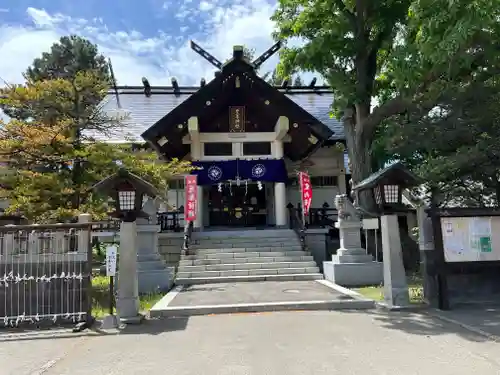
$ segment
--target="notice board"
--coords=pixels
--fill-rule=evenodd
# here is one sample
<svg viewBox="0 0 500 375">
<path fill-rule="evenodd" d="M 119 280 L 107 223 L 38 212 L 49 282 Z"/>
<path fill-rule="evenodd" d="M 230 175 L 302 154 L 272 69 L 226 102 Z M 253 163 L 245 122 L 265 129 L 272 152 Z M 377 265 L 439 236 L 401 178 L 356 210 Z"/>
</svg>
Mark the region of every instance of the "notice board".
<svg viewBox="0 0 500 375">
<path fill-rule="evenodd" d="M 500 217 L 441 217 L 441 223 L 445 261 L 448 262 L 500 261 Z"/>
</svg>

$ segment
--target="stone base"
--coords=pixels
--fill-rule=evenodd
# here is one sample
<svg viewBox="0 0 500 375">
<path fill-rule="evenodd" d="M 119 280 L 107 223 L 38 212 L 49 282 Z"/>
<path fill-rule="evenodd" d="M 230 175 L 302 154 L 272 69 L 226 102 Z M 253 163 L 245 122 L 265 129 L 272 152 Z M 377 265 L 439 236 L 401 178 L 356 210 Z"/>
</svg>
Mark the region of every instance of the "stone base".
<svg viewBox="0 0 500 375">
<path fill-rule="evenodd" d="M 398 287 L 400 288 L 385 286 L 384 291 L 384 304 L 390 308 L 395 307 L 401 308 L 402 307 L 406 307 L 410 305 L 409 292 L 408 287 Z"/>
<path fill-rule="evenodd" d="M 141 324 L 142 322 L 145 318 L 143 315 L 139 314 L 139 315 L 128 317 L 120 317 L 120 322 L 124 324 Z"/>
<path fill-rule="evenodd" d="M 125 298 L 118 296 L 116 300 L 116 307 L 117 313 L 122 320 L 124 317 L 135 316 L 139 313 L 139 300 L 138 296 L 135 297 Z"/>
<path fill-rule="evenodd" d="M 150 253 L 140 253 L 137 258 L 138 266 L 138 288 L 139 294 L 144 294 L 162 292 L 167 292 L 171 289 L 173 282 L 174 272 L 171 267 L 167 266 L 158 253 L 152 252 Z"/>
<path fill-rule="evenodd" d="M 157 293 L 159 292 L 166 293 L 172 288 L 173 284 L 173 273 L 169 268 L 165 267 L 164 269 L 138 271 L 138 288 L 139 294 Z"/>
<path fill-rule="evenodd" d="M 365 254 L 361 254 L 363 255 L 336 255 L 332 256 L 332 261 L 336 263 L 346 264 L 357 263 L 369 263 L 373 262 L 373 258 L 371 255 Z"/>
<path fill-rule="evenodd" d="M 333 261 L 323 262 L 323 271 L 325 279 L 339 285 L 348 287 L 372 285 L 379 285 L 383 283 L 383 263 L 374 262 L 354 263 L 340 263 L 334 260 Z"/>
<path fill-rule="evenodd" d="M 338 249 L 336 255 L 332 256 L 332 261 L 336 263 L 343 263 L 341 264 L 350 263 L 369 263 L 373 262 L 373 257 L 365 252 L 367 251 L 361 248 L 357 249 L 344 249 L 340 248 L 342 249 Z"/>
<path fill-rule="evenodd" d="M 106 316 L 105 316 L 101 324 L 101 325 L 100 329 L 104 329 L 103 330 L 118 328 L 120 325 L 120 318 L 116 315 L 108 315 Z"/>
</svg>

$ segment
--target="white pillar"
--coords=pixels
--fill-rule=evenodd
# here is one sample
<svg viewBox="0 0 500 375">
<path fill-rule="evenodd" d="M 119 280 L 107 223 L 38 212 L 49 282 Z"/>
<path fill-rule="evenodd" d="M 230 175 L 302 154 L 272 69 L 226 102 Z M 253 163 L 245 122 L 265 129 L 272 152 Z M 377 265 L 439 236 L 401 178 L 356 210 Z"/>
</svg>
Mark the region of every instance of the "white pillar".
<svg viewBox="0 0 500 375">
<path fill-rule="evenodd" d="M 194 228 L 197 228 L 202 229 L 203 227 L 204 204 L 203 193 L 203 186 L 198 186 L 197 189 L 197 215 L 196 219 L 194 223 Z"/>
<path fill-rule="evenodd" d="M 286 190 L 286 186 L 284 182 L 275 183 L 274 189 L 275 205 L 275 223 L 276 227 L 283 227 L 287 225 Z M 283 140 L 273 140 L 274 148 L 274 154 L 273 156 L 277 159 L 282 159 L 284 155 L 283 144 Z"/>
<path fill-rule="evenodd" d="M 139 314 L 139 305 L 137 263 L 137 227 L 136 222 L 122 222 L 120 228 L 120 239 L 118 271 L 118 294 L 116 304 L 117 314 L 124 323 L 138 323 L 142 320 Z"/>
<path fill-rule="evenodd" d="M 275 184 L 274 188 L 275 187 L 274 191 L 275 195 L 275 223 L 277 227 L 285 227 L 287 224 L 286 191 L 286 187 L 285 183 L 280 182 Z"/>
</svg>

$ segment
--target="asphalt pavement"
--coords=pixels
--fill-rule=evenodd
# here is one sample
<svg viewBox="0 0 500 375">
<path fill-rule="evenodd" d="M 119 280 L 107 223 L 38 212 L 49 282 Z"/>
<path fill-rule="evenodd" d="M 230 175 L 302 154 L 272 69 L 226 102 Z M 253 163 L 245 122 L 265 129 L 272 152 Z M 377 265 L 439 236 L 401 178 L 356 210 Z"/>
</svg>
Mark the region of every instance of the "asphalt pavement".
<svg viewBox="0 0 500 375">
<path fill-rule="evenodd" d="M 0 335 L 0 375 L 109 375 L 164 374 L 187 375 L 317 375 L 383 374 L 426 375 L 434 373 L 445 375 L 477 374 L 492 375 L 500 374 L 500 344 L 450 323 L 415 312 L 347 311 L 318 311 L 295 312 L 201 316 L 147 321 L 139 326 L 130 326 L 119 332 L 93 333 L 81 336 L 41 335 L 18 337 Z"/>
</svg>

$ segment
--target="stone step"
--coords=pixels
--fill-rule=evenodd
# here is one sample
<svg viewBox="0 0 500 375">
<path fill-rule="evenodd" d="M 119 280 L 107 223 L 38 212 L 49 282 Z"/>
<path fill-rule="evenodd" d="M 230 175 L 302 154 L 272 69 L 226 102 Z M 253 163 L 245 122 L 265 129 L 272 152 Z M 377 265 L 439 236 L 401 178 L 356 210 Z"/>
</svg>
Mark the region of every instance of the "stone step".
<svg viewBox="0 0 500 375">
<path fill-rule="evenodd" d="M 233 253 L 258 252 L 279 252 L 288 251 L 301 251 L 302 249 L 300 245 L 294 245 L 296 246 L 276 247 L 271 247 L 267 246 L 259 247 L 243 247 L 221 248 L 207 248 L 191 249 L 198 255 L 206 254 L 225 253 Z"/>
<path fill-rule="evenodd" d="M 268 275 L 259 275 L 216 277 L 183 278 L 176 278 L 175 283 L 177 285 L 209 284 L 214 283 L 248 282 L 259 281 L 296 281 L 319 280 L 323 279 L 323 275 L 319 273 L 309 273 L 305 274 L 290 274 Z"/>
<path fill-rule="evenodd" d="M 184 279 L 188 278 L 217 277 L 240 276 L 274 275 L 306 274 L 313 273 L 319 273 L 319 268 L 315 266 L 311 267 L 291 268 L 265 269 L 267 268 L 258 269 L 240 269 L 236 270 L 214 271 L 207 271 L 185 272 L 177 272 L 177 278 Z"/>
<path fill-rule="evenodd" d="M 218 243 L 235 242 L 250 242 L 257 238 L 261 241 L 278 242 L 284 242 L 291 241 L 297 239 L 297 235 L 293 232 L 291 236 L 269 237 L 261 237 L 257 232 L 253 236 L 229 238 L 228 237 L 212 238 L 203 238 L 193 237 L 192 240 L 196 242 Z"/>
<path fill-rule="evenodd" d="M 259 230 L 245 229 L 247 230 L 225 231 L 216 231 L 194 232 L 192 237 L 195 239 L 211 240 L 224 239 L 253 238 L 255 237 L 264 238 L 283 238 L 292 237 L 296 234 L 293 230 L 289 229 L 265 230 Z"/>
<path fill-rule="evenodd" d="M 234 264 L 241 263 L 239 264 L 252 263 L 265 263 L 288 262 L 313 261 L 313 257 L 310 255 L 295 255 L 291 256 L 262 257 L 238 258 L 215 258 L 193 259 L 195 258 L 187 259 L 185 255 L 179 262 L 179 267 L 186 266 L 215 265 L 216 264 Z"/>
<path fill-rule="evenodd" d="M 196 265 L 183 265 L 178 267 L 178 272 L 188 272 L 211 271 L 239 270 L 260 269 L 268 269 L 291 268 L 300 268 L 315 267 L 316 263 L 313 261 L 298 261 L 294 262 L 252 263 L 244 263 L 222 264 Z"/>
<path fill-rule="evenodd" d="M 280 242 L 273 242 L 261 241 L 257 239 L 252 240 L 254 241 L 242 242 L 213 243 L 202 242 L 198 243 L 190 244 L 190 248 L 195 249 L 209 249 L 232 248 L 245 248 L 268 247 L 276 247 L 278 248 L 283 247 L 296 246 L 300 246 L 300 242 L 298 240 L 294 241 Z"/>
<path fill-rule="evenodd" d="M 274 251 L 260 252 L 256 251 L 254 252 L 245 252 L 237 253 L 239 252 L 219 253 L 200 254 L 192 255 L 185 255 L 181 256 L 181 260 L 211 259 L 220 259 L 243 258 L 261 258 L 270 257 L 270 258 L 286 256 L 304 256 L 309 254 L 303 251 Z"/>
</svg>

